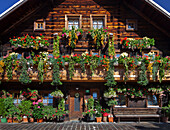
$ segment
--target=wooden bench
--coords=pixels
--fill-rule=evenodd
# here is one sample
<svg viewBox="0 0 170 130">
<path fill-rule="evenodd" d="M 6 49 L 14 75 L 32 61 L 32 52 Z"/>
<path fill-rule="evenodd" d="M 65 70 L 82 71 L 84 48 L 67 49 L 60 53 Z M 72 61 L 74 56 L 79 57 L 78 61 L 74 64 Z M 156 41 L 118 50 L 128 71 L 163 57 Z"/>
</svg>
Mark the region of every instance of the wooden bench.
<svg viewBox="0 0 170 130">
<path fill-rule="evenodd" d="M 138 122 L 140 123 L 141 118 L 159 118 L 159 123 L 160 121 L 160 114 L 158 114 L 159 108 L 114 108 L 114 114 L 117 119 L 118 117 L 118 122 L 120 122 L 120 118 L 138 118 Z"/>
</svg>

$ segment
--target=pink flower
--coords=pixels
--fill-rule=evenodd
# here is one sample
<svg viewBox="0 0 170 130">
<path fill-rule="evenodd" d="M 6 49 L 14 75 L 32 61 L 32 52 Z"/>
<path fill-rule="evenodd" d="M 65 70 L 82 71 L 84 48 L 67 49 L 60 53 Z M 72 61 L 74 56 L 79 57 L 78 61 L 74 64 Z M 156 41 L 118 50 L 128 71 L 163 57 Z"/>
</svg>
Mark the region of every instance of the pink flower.
<svg viewBox="0 0 170 130">
<path fill-rule="evenodd" d="M 33 105 L 35 105 L 35 102 L 33 102 Z"/>
<path fill-rule="evenodd" d="M 40 108 L 40 106 L 36 107 L 39 108 Z"/>
<path fill-rule="evenodd" d="M 34 103 L 37 105 L 38 105 L 38 102 Z"/>
<path fill-rule="evenodd" d="M 62 34 L 62 37 L 64 37 L 64 34 Z"/>
<path fill-rule="evenodd" d="M 38 102 L 41 102 L 43 100 L 39 99 Z"/>
</svg>

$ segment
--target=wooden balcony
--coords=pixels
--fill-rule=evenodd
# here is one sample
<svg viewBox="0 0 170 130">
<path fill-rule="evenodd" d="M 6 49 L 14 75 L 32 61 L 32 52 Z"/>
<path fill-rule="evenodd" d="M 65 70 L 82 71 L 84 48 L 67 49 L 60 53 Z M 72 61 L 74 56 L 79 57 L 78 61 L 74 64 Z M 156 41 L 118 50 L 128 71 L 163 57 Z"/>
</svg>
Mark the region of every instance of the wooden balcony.
<svg viewBox="0 0 170 130">
<path fill-rule="evenodd" d="M 68 65 L 65 65 L 65 68 L 61 67 L 60 68 L 60 73 L 61 81 L 70 82 L 84 82 L 82 81 L 91 82 L 106 82 L 105 78 L 107 70 L 103 66 L 97 67 L 93 75 L 91 73 L 90 66 L 86 66 L 86 72 L 84 73 L 82 73 L 80 66 L 81 65 L 75 65 L 74 68 L 75 68 L 74 75 L 70 81 L 69 76 Z M 117 65 L 116 67 L 115 65 L 114 76 L 115 80 L 119 82 L 124 82 L 124 73 L 125 71 L 123 66 L 121 65 Z M 139 70 L 137 69 L 133 71 L 129 70 L 128 81 L 126 82 L 137 82 L 138 77 L 139 73 Z M 38 81 L 38 72 L 37 67 L 35 67 L 31 70 L 33 71 L 29 71 L 29 75 L 31 80 L 34 81 Z M 52 80 L 52 70 L 48 70 L 46 74 L 46 77 L 44 77 L 44 82 L 51 82 Z M 170 81 L 170 70 L 165 70 L 165 76 L 162 81 L 165 82 Z M 20 72 L 16 71 L 13 71 L 13 79 L 10 81 L 17 81 L 19 80 Z M 7 73 L 4 69 L 4 74 L 1 75 L 0 78 L 1 81 L 5 81 L 8 80 Z M 152 82 L 154 82 L 152 78 L 152 74 L 151 76 L 149 72 L 147 72 L 147 76 L 149 81 Z M 158 73 L 156 77 L 156 82 L 159 82 L 159 70 Z"/>
</svg>

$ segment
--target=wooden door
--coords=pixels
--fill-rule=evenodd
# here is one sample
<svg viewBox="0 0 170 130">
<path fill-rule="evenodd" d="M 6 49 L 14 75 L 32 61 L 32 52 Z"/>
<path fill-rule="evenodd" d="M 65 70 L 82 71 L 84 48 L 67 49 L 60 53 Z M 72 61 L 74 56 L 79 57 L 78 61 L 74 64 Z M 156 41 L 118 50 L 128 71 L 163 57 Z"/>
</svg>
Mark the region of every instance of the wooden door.
<svg viewBox="0 0 170 130">
<path fill-rule="evenodd" d="M 70 91 L 69 106 L 69 117 L 71 120 L 74 119 L 82 118 L 83 106 L 83 92 L 81 91 Z"/>
</svg>

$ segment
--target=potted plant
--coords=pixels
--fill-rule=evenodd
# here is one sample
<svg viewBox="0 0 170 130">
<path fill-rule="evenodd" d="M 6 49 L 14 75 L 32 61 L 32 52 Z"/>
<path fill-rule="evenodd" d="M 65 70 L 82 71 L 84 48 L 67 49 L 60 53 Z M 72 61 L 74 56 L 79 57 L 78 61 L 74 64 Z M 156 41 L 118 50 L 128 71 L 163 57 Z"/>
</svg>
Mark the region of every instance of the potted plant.
<svg viewBox="0 0 170 130">
<path fill-rule="evenodd" d="M 22 117 L 21 116 L 21 112 L 18 107 L 15 106 L 11 107 L 9 110 L 8 108 L 9 113 L 11 116 L 12 118 L 13 116 L 13 122 L 15 123 L 19 123 L 17 122 L 21 121 Z M 21 117 L 21 118 L 20 119 L 20 117 Z"/>
<path fill-rule="evenodd" d="M 18 106 L 21 112 L 21 114 L 23 117 L 23 122 L 28 122 L 28 115 L 30 110 L 32 106 L 32 102 L 30 101 L 22 101 L 20 105 L 19 103 L 19 106 Z"/>
<path fill-rule="evenodd" d="M 168 122 L 168 119 L 170 115 L 170 105 L 169 105 L 165 107 L 162 107 L 162 115 L 163 113 L 162 118 L 163 123 L 164 122 Z"/>
<path fill-rule="evenodd" d="M 119 103 L 115 100 L 112 99 L 107 102 L 107 103 L 110 108 L 110 112 L 113 114 L 112 111 L 113 107 Z M 108 117 L 110 123 L 111 120 L 113 120 L 113 116 L 112 117 Z"/>
<path fill-rule="evenodd" d="M 51 97 L 52 96 L 56 98 L 63 98 L 64 96 L 64 95 L 61 90 L 57 89 L 57 90 L 51 93 Z"/>
<path fill-rule="evenodd" d="M 65 118 L 66 112 L 63 110 L 56 110 L 55 114 L 57 118 L 57 121 L 61 121 L 60 122 L 65 120 Z"/>
<path fill-rule="evenodd" d="M 33 113 L 32 115 L 33 111 L 31 108 L 30 111 L 28 113 L 29 122 L 32 122 L 30 123 L 34 122 Z"/>
<path fill-rule="evenodd" d="M 95 116 L 96 116 L 96 120 L 97 122 L 101 122 L 102 120 L 102 114 L 103 113 L 97 112 Z"/>
<path fill-rule="evenodd" d="M 44 108 L 43 103 L 39 102 L 38 105 L 36 103 L 33 107 L 33 116 L 36 120 L 37 118 L 37 123 L 42 123 L 43 121 L 43 116 L 44 118 L 43 111 L 43 106 Z"/>
<path fill-rule="evenodd" d="M 6 123 L 7 122 L 6 115 L 7 113 L 5 108 L 4 99 L 2 98 L 0 98 L 0 116 L 2 116 L 1 121 L 1 123 Z"/>
<path fill-rule="evenodd" d="M 109 109 L 102 109 L 103 117 L 103 122 L 107 122 L 107 118 L 109 111 Z"/>
<path fill-rule="evenodd" d="M 44 120 L 46 121 L 50 121 L 54 120 L 55 116 L 55 111 L 56 113 L 57 109 L 52 107 L 53 106 L 44 106 L 42 114 L 44 115 Z"/>
<path fill-rule="evenodd" d="M 94 121 L 95 119 L 96 110 L 92 109 L 89 110 L 85 112 L 83 112 L 83 115 L 86 117 L 87 121 Z"/>
</svg>

